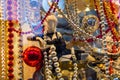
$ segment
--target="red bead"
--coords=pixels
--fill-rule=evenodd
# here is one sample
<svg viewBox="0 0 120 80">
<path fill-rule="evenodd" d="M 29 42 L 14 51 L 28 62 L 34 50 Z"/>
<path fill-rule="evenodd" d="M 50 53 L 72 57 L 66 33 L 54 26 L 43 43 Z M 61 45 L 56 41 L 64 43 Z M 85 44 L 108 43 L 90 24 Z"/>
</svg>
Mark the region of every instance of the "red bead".
<svg viewBox="0 0 120 80">
<path fill-rule="evenodd" d="M 13 68 L 11 67 L 9 67 L 8 72 L 11 73 L 13 72 Z"/>
<path fill-rule="evenodd" d="M 8 73 L 9 80 L 11 80 L 15 77 L 14 76 L 11 72 L 9 75 Z"/>
<path fill-rule="evenodd" d="M 9 26 L 12 27 L 13 25 L 13 23 L 11 22 L 9 22 Z"/>
<path fill-rule="evenodd" d="M 14 52 L 11 50 L 8 51 L 9 55 L 13 55 Z"/>
<path fill-rule="evenodd" d="M 112 74 L 114 72 L 112 66 L 110 66 L 109 69 L 109 73 Z"/>
<path fill-rule="evenodd" d="M 11 61 L 9 61 L 8 64 L 9 67 L 12 67 L 13 66 L 13 62 Z"/>
<path fill-rule="evenodd" d="M 13 41 L 12 39 L 8 39 L 8 43 L 10 44 L 14 42 Z"/>
<path fill-rule="evenodd" d="M 14 60 L 14 59 L 13 55 L 9 55 L 8 59 L 10 60 Z"/>
<path fill-rule="evenodd" d="M 24 51 L 23 56 L 24 62 L 28 65 L 34 67 L 38 65 L 42 62 L 42 54 L 41 49 L 37 48 L 39 47 L 32 46 L 30 47 L 29 47 Z"/>
<path fill-rule="evenodd" d="M 14 36 L 13 32 L 12 34 L 11 32 L 8 36 L 10 37 L 8 38 L 13 38 Z"/>
<path fill-rule="evenodd" d="M 8 32 L 12 32 L 13 29 L 12 28 L 8 28 Z"/>
<path fill-rule="evenodd" d="M 12 45 L 8 45 L 9 49 L 13 49 L 15 47 Z"/>
</svg>

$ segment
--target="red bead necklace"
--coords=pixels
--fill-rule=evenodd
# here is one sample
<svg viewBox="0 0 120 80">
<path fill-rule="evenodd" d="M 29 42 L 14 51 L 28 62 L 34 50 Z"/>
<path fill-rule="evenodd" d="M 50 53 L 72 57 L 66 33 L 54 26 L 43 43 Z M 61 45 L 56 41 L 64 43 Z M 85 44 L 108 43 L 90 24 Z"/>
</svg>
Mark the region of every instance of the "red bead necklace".
<svg viewBox="0 0 120 80">
<path fill-rule="evenodd" d="M 14 49 L 13 41 L 14 35 L 12 29 L 14 25 L 14 23 L 12 21 L 13 17 L 12 19 L 13 15 L 12 14 L 10 15 L 9 13 L 12 13 L 12 4 L 12 0 L 7 0 L 8 4 L 7 5 L 7 10 L 8 16 L 7 14 L 8 23 L 7 21 L 8 27 L 8 78 L 9 80 L 13 80 L 14 78 L 14 73 L 13 75 L 14 68 L 13 70 L 14 61 L 13 63 L 14 58 L 13 53 L 14 55 L 13 47 Z M 9 4 L 10 2 L 11 4 Z"/>
</svg>

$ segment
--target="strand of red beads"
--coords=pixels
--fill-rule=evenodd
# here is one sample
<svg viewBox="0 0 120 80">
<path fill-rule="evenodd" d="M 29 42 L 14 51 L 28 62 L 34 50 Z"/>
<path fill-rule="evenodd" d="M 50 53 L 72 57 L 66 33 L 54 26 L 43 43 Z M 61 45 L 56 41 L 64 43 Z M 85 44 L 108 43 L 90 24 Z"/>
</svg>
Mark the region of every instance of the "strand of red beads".
<svg viewBox="0 0 120 80">
<path fill-rule="evenodd" d="M 13 20 L 12 16 L 13 17 L 12 13 L 13 15 L 12 8 L 12 0 L 7 0 L 7 15 L 8 23 L 7 21 L 8 33 L 8 80 L 13 80 L 14 78 L 13 70 L 14 72 L 13 65 L 14 63 L 13 62 L 14 58 L 13 53 L 14 55 L 13 47 L 14 49 L 13 41 L 14 33 L 13 35 L 13 30 L 12 30 L 14 23 L 13 25 L 12 18 Z"/>
</svg>

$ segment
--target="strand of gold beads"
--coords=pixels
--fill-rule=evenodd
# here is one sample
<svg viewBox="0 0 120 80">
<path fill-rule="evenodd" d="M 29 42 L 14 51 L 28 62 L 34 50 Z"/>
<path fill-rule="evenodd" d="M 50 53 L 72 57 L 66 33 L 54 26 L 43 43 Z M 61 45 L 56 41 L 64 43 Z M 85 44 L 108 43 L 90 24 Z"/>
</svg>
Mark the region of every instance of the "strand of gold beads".
<svg viewBox="0 0 120 80">
<path fill-rule="evenodd" d="M 119 40 L 119 35 L 116 29 L 115 28 L 116 25 L 118 25 L 118 20 L 114 14 L 113 14 L 111 9 L 110 6 L 111 8 L 109 0 L 108 2 L 104 1 L 104 8 L 106 13 L 106 17 L 108 22 L 109 27 L 110 26 L 113 36 L 116 37 L 117 40 Z"/>
<path fill-rule="evenodd" d="M 0 6 L 1 4 L 0 9 L 0 28 L 1 26 L 0 33 L 1 40 L 0 43 L 1 43 L 0 46 L 0 51 L 1 57 L 0 55 L 1 59 L 0 62 L 1 60 L 1 64 L 0 69 L 1 67 L 0 74 L 1 72 L 0 76 L 0 80 L 6 80 L 7 73 L 6 72 L 6 65 L 5 67 L 6 63 L 6 55 L 5 57 L 6 49 L 7 51 L 5 40 L 6 42 L 5 38 L 6 40 L 6 30 L 5 26 L 6 28 L 5 21 L 4 16 L 5 18 L 4 13 L 4 8 L 5 4 L 4 0 L 1 0 L 0 3 L 1 3 Z"/>
<path fill-rule="evenodd" d="M 68 0 L 65 0 L 65 7 L 66 13 L 68 18 L 72 20 L 71 12 L 70 12 Z"/>
<path fill-rule="evenodd" d="M 116 16 L 112 13 L 111 4 L 110 6 L 110 1 L 104 1 L 106 0 L 102 1 L 105 3 L 105 9 L 108 11 L 106 12 L 108 15 L 109 20 L 110 19 L 118 25 L 118 20 Z"/>
</svg>

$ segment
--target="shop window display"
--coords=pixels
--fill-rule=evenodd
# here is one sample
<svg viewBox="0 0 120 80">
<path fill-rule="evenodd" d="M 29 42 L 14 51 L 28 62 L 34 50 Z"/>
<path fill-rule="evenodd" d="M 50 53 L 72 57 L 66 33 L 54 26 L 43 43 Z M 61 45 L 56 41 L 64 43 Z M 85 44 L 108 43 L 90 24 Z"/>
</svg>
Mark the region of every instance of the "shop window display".
<svg viewBox="0 0 120 80">
<path fill-rule="evenodd" d="M 120 20 L 120 0 L 1 0 L 0 3 L 0 54 L 0 80 L 119 80 L 120 78 Z"/>
</svg>

